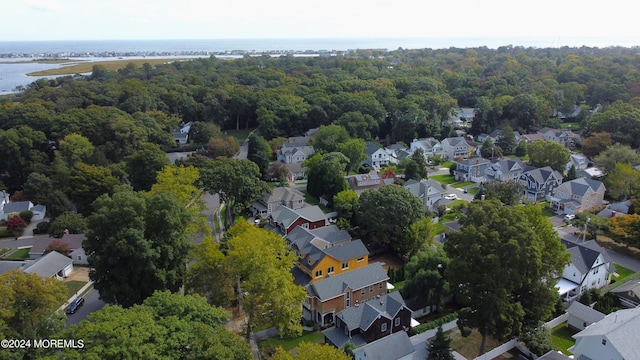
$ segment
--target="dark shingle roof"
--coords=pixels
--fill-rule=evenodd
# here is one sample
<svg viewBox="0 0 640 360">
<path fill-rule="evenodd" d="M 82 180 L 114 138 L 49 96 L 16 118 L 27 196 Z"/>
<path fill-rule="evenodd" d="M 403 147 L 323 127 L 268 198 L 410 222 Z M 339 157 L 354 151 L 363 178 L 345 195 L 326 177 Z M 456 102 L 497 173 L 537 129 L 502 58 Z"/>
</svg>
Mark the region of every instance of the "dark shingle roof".
<svg viewBox="0 0 640 360">
<path fill-rule="evenodd" d="M 354 330 L 358 328 L 365 332 L 373 323 L 378 318 L 382 316 L 392 320 L 397 314 L 399 310 L 407 306 L 399 292 L 393 292 L 388 294 L 383 295 L 379 298 L 371 299 L 358 305 L 347 308 L 335 315 L 345 323 L 349 330 Z"/>
<path fill-rule="evenodd" d="M 307 290 L 310 296 L 316 296 L 322 301 L 333 298 L 340 295 L 348 288 L 355 290 L 378 283 L 382 281 L 387 281 L 389 278 L 380 263 L 376 262 L 355 270 L 333 276 L 314 283 L 307 286 Z"/>
<path fill-rule="evenodd" d="M 363 357 L 369 360 L 380 360 L 401 359 L 415 352 L 415 349 L 410 340 L 408 334 L 404 331 L 399 331 L 367 344 L 359 348 L 354 351 L 355 354 L 362 354 Z"/>
<path fill-rule="evenodd" d="M 356 258 L 364 256 L 370 254 L 366 247 L 360 239 L 358 239 L 344 244 L 324 249 L 324 252 L 328 255 L 340 261 L 345 261 Z"/>
<path fill-rule="evenodd" d="M 562 240 L 563 244 L 567 246 L 567 250 L 571 256 L 571 261 L 582 274 L 586 274 L 592 267 L 596 260 L 600 254 L 600 252 L 590 248 L 581 244 L 577 244 L 566 240 Z"/>
</svg>

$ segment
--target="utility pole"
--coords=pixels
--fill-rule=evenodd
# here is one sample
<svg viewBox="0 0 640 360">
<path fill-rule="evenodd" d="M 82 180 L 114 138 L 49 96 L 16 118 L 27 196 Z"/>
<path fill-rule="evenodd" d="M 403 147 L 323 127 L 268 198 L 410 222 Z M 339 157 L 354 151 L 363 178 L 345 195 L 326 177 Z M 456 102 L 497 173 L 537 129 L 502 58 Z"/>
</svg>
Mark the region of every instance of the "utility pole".
<svg viewBox="0 0 640 360">
<path fill-rule="evenodd" d="M 590 217 L 587 217 L 585 221 L 585 223 L 583 235 L 583 244 L 586 240 L 587 227 L 590 221 Z"/>
</svg>

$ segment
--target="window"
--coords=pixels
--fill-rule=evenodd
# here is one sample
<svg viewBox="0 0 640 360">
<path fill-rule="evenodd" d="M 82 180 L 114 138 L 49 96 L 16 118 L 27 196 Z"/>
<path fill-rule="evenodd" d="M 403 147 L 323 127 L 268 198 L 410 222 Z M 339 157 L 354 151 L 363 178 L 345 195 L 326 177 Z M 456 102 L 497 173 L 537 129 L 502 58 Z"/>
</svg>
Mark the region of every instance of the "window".
<svg viewBox="0 0 640 360">
<path fill-rule="evenodd" d="M 350 307 L 350 302 L 351 298 L 350 293 L 351 295 L 350 291 L 346 293 L 346 307 Z"/>
<path fill-rule="evenodd" d="M 357 259 L 357 262 L 360 262 L 364 260 L 364 257 L 361 257 Z"/>
<path fill-rule="evenodd" d="M 396 327 L 399 326 L 400 326 L 400 322 L 401 318 L 399 317 L 397 318 L 395 318 L 394 322 Z"/>
<path fill-rule="evenodd" d="M 330 266 L 328 269 L 327 273 L 329 274 L 333 274 L 334 272 L 334 266 Z"/>
<path fill-rule="evenodd" d="M 379 289 L 382 289 L 383 287 L 383 283 L 381 283 L 383 282 L 379 283 Z"/>
<path fill-rule="evenodd" d="M 361 295 L 365 295 L 365 288 L 362 288 L 361 291 Z"/>
<path fill-rule="evenodd" d="M 606 345 L 607 343 L 606 339 L 602 339 L 602 345 Z"/>
<path fill-rule="evenodd" d="M 369 288 L 369 291 L 372 292 L 373 292 L 373 288 L 374 288 L 372 284 Z"/>
<path fill-rule="evenodd" d="M 82 261 L 82 256 L 80 255 L 78 255 L 77 258 L 78 261 Z"/>
<path fill-rule="evenodd" d="M 387 325 L 386 323 L 382 323 L 381 326 L 381 332 L 386 332 L 387 330 Z"/>
<path fill-rule="evenodd" d="M 308 223 L 304 223 L 300 226 L 303 226 L 301 227 L 307 229 L 309 228 L 309 224 Z"/>
<path fill-rule="evenodd" d="M 317 270 L 315 273 L 315 277 L 321 277 L 323 273 L 322 270 Z"/>
<path fill-rule="evenodd" d="M 349 267 L 349 265 L 348 260 L 347 262 L 343 262 L 342 265 L 342 269 L 348 269 Z"/>
</svg>

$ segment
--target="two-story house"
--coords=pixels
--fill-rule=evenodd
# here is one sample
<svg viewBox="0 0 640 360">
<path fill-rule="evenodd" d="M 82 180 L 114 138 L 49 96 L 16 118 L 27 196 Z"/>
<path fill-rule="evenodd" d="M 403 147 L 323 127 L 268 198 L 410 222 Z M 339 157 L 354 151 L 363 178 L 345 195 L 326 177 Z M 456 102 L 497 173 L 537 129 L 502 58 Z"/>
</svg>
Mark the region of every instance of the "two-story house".
<svg viewBox="0 0 640 360">
<path fill-rule="evenodd" d="M 314 321 L 322 326 L 333 323 L 335 314 L 358 303 L 362 303 L 377 296 L 387 293 L 387 283 L 389 279 L 384 269 L 380 263 L 376 262 L 363 267 L 337 275 L 306 285 L 307 296 L 303 305 L 303 315 L 304 319 Z"/>
<path fill-rule="evenodd" d="M 323 331 L 325 338 L 325 343 L 330 344 L 338 348 L 343 348 L 346 343 L 351 341 L 358 347 L 398 332 L 409 331 L 411 323 L 411 311 L 406 305 L 404 300 L 398 291 L 378 296 L 363 302 L 354 303 L 354 305 L 337 313 L 335 317 L 335 326 Z"/>
<path fill-rule="evenodd" d="M 435 211 L 436 207 L 441 204 L 446 192 L 441 183 L 431 179 L 424 179 L 420 181 L 417 181 L 413 179 L 408 179 L 403 186 L 422 201 L 424 207 L 431 211 Z"/>
<path fill-rule="evenodd" d="M 589 159 L 583 154 L 571 154 L 569 160 L 566 165 L 565 172 L 569 171 L 572 166 L 576 169 L 576 174 L 582 172 L 589 167 L 589 163 L 590 163 Z M 578 176 L 583 177 L 585 176 L 582 176 L 578 175 Z"/>
<path fill-rule="evenodd" d="M 294 210 L 300 209 L 306 205 L 304 201 L 304 195 L 299 191 L 294 189 L 283 187 L 276 187 L 271 192 L 265 191 L 263 193 L 263 199 L 252 202 L 250 209 L 254 216 L 259 216 L 263 218 L 267 218 L 277 209 L 281 206 L 284 205 Z"/>
<path fill-rule="evenodd" d="M 368 164 L 374 169 L 379 170 L 381 167 L 389 165 L 389 155 L 385 149 L 378 146 L 370 142 L 366 142 L 366 146 L 364 151 L 368 159 L 364 162 Z"/>
<path fill-rule="evenodd" d="M 412 153 L 421 148 L 427 161 L 429 157 L 436 155 L 444 157 L 444 153 L 441 142 L 436 139 L 432 137 L 427 138 L 414 139 L 410 145 L 410 152 Z"/>
<path fill-rule="evenodd" d="M 289 234 L 294 228 L 299 226 L 308 229 L 314 229 L 326 226 L 329 224 L 327 217 L 317 205 L 299 208 L 294 210 L 285 205 L 281 205 L 274 211 L 272 213 L 269 218 L 269 223 L 272 228 L 283 235 Z"/>
<path fill-rule="evenodd" d="M 576 344 L 568 349 L 573 354 L 575 359 L 593 359 L 622 360 L 640 359 L 640 330 L 640 308 L 635 308 L 616 311 L 607 315 L 601 320 L 587 327 L 573 336 Z"/>
<path fill-rule="evenodd" d="M 315 152 L 313 146 L 309 146 L 299 143 L 284 143 L 277 153 L 277 160 L 281 162 L 286 164 L 297 163 L 301 163 L 308 159 L 309 157 L 313 156 Z"/>
<path fill-rule="evenodd" d="M 605 250 L 601 247 L 593 240 L 578 244 L 566 240 L 562 240 L 563 244 L 566 246 L 571 258 L 571 263 L 567 265 L 563 271 L 562 278 L 556 287 L 559 288 L 559 292 L 564 301 L 570 301 L 578 297 L 587 290 L 601 288 L 609 284 L 610 276 L 614 269 L 612 263 Z"/>
<path fill-rule="evenodd" d="M 457 158 L 461 158 L 465 159 L 469 157 L 470 151 L 470 147 L 465 138 L 460 136 L 461 137 L 456 137 L 446 138 L 441 141 L 442 150 L 444 155 L 443 157 L 450 160 L 453 160 Z"/>
<path fill-rule="evenodd" d="M 539 130 L 538 133 L 541 134 L 544 140 L 555 142 L 564 146 L 568 146 L 572 145 L 573 141 L 573 135 L 571 131 L 566 129 L 555 129 L 546 127 Z"/>
<path fill-rule="evenodd" d="M 353 240 L 347 231 L 339 229 L 334 225 L 324 227 L 312 230 L 297 227 L 284 238 L 294 251 L 297 257 L 296 267 L 307 276 L 295 276 L 295 278 L 303 281 L 298 285 L 304 285 L 321 280 L 329 276 L 334 276 L 363 267 L 367 265 L 369 252 L 361 240 Z"/>
<path fill-rule="evenodd" d="M 485 172 L 489 167 L 492 161 L 479 157 L 464 160 L 456 161 L 456 168 L 454 172 L 454 177 L 456 181 L 470 181 L 478 183 L 485 181 Z"/>
<path fill-rule="evenodd" d="M 520 182 L 524 187 L 524 191 L 523 196 L 530 201 L 534 202 L 547 199 L 560 184 L 561 186 L 563 178 L 561 174 L 548 166 L 541 168 L 530 167 L 527 165 L 516 181 Z"/>
<path fill-rule="evenodd" d="M 588 178 L 579 178 L 564 183 L 558 186 L 553 192 L 550 198 L 551 206 L 559 212 L 567 214 L 574 214 L 588 210 L 602 205 L 604 200 L 605 188 L 604 184 L 600 181 Z"/>
<path fill-rule="evenodd" d="M 395 165 L 399 164 L 401 160 L 410 155 L 410 153 L 403 145 L 397 144 L 393 144 L 384 148 L 388 155 L 388 159 L 389 163 Z"/>
<path fill-rule="evenodd" d="M 512 159 L 498 160 L 491 160 L 491 164 L 485 171 L 484 177 L 487 182 L 500 182 L 517 181 L 525 168 L 524 162 L 517 158 Z"/>
</svg>

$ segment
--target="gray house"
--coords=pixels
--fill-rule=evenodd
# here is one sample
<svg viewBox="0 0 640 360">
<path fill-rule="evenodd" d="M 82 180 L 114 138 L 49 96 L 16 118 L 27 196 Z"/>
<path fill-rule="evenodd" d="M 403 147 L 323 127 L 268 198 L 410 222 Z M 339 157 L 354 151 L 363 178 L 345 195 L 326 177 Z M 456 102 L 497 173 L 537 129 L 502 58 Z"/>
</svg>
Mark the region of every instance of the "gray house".
<svg viewBox="0 0 640 360">
<path fill-rule="evenodd" d="M 592 308 L 577 301 L 574 301 L 569 307 L 567 311 L 568 315 L 567 325 L 570 328 L 577 331 L 584 330 L 588 326 L 601 320 L 606 316 L 602 313 Z"/>
<path fill-rule="evenodd" d="M 640 280 L 633 280 L 611 291 L 618 297 L 620 303 L 621 308 L 634 308 L 640 306 Z"/>
<path fill-rule="evenodd" d="M 474 158 L 458 161 L 456 163 L 456 168 L 454 172 L 454 176 L 455 180 L 460 181 L 470 181 L 478 183 L 485 181 L 485 172 L 491 164 L 490 160 L 486 159 L 479 157 L 481 158 Z"/>
<path fill-rule="evenodd" d="M 29 264 L 24 270 L 25 273 L 35 273 L 44 278 L 56 278 L 61 280 L 67 277 L 73 270 L 73 264 L 71 259 L 57 252 L 53 251 Z"/>
<path fill-rule="evenodd" d="M 526 167 L 517 180 L 525 187 L 524 193 L 524 197 L 529 200 L 535 202 L 539 200 L 544 200 L 553 193 L 556 188 L 561 185 L 563 177 L 560 173 L 547 166 L 542 168 Z"/>
<path fill-rule="evenodd" d="M 403 187 L 408 190 L 422 201 L 424 208 L 434 211 L 438 205 L 442 205 L 446 191 L 440 183 L 432 179 L 417 181 L 413 179 L 408 179 L 403 186 Z"/>
<path fill-rule="evenodd" d="M 524 170 L 525 166 L 523 162 L 517 158 L 512 159 L 498 160 L 492 160 L 490 165 L 485 171 L 485 177 L 486 181 L 491 182 L 500 182 L 517 181 Z"/>
</svg>

